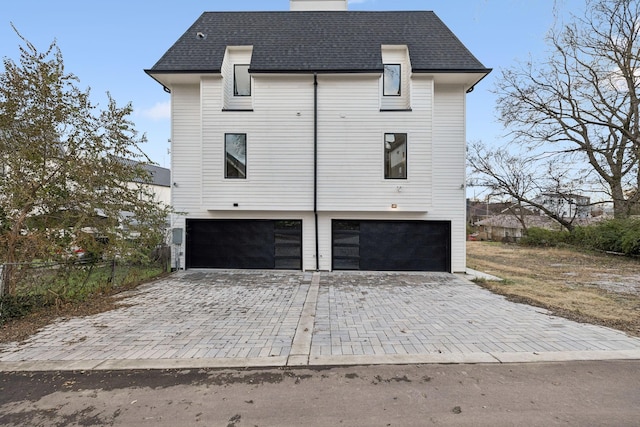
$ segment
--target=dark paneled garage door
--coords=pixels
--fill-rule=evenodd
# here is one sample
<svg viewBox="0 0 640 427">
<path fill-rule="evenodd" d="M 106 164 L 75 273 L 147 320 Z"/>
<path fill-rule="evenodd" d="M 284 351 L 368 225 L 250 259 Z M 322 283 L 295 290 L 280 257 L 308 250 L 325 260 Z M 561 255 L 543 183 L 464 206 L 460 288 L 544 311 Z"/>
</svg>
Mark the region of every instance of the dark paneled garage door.
<svg viewBox="0 0 640 427">
<path fill-rule="evenodd" d="M 333 252 L 333 270 L 399 271 L 440 271 L 449 272 L 451 268 L 450 253 L 450 240 L 451 226 L 449 221 L 410 221 L 332 220 Z"/>
<path fill-rule="evenodd" d="M 217 220 L 187 219 L 186 226 L 186 260 L 187 268 L 227 268 L 250 269 L 291 269 L 298 270 L 302 269 L 302 220 Z"/>
</svg>

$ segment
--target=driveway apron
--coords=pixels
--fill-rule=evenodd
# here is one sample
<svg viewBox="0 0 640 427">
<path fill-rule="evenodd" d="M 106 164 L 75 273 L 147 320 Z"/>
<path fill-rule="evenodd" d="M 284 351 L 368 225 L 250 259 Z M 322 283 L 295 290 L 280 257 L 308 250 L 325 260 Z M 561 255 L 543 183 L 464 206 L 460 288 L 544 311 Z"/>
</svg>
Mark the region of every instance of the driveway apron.
<svg viewBox="0 0 640 427">
<path fill-rule="evenodd" d="M 488 363 L 577 360 L 640 359 L 640 339 L 609 328 L 574 322 L 550 315 L 546 310 L 508 301 L 456 275 L 439 273 L 323 272 L 188 270 L 138 288 L 121 301 L 118 309 L 88 317 L 57 320 L 24 342 L 0 344 L 0 370 L 50 370 L 216 367 L 243 367 L 409 363 Z"/>
</svg>

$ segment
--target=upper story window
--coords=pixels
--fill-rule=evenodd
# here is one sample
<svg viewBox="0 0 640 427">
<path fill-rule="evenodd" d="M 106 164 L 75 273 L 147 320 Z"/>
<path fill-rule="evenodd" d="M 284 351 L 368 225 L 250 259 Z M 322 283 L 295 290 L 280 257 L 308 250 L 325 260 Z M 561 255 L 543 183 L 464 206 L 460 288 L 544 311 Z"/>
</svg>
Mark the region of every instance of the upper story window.
<svg viewBox="0 0 640 427">
<path fill-rule="evenodd" d="M 383 85 L 383 96 L 401 96 L 401 92 L 402 82 L 401 72 L 402 68 L 400 64 L 384 64 Z"/>
<path fill-rule="evenodd" d="M 223 111 L 253 111 L 253 98 L 254 86 L 251 74 L 249 73 L 253 49 L 251 46 L 227 46 L 221 69 L 223 96 L 224 100 L 223 107 Z"/>
<path fill-rule="evenodd" d="M 381 45 L 381 58 L 383 66 L 383 71 L 380 80 L 380 109 L 383 111 L 411 111 L 411 72 L 412 68 L 407 45 Z"/>
<path fill-rule="evenodd" d="M 249 65 L 243 64 L 235 64 L 234 67 L 234 96 L 251 96 L 251 78 L 249 72 Z"/>
<path fill-rule="evenodd" d="M 386 133 L 384 136 L 384 169 L 385 179 L 407 179 L 407 134 L 403 133 Z"/>
<path fill-rule="evenodd" d="M 225 178 L 232 179 L 246 179 L 247 155 L 246 157 L 247 139 L 246 134 L 234 134 L 230 133 L 225 135 Z"/>
</svg>

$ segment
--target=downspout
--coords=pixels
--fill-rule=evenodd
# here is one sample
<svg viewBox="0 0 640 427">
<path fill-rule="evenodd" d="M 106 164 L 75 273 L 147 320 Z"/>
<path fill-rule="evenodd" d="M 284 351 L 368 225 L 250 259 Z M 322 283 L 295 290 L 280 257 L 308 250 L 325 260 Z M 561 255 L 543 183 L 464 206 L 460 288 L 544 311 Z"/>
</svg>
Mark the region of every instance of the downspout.
<svg viewBox="0 0 640 427">
<path fill-rule="evenodd" d="M 316 271 L 319 271 L 319 242 L 318 219 L 318 87 L 317 72 L 314 72 L 314 209 L 315 231 L 315 249 Z"/>
</svg>

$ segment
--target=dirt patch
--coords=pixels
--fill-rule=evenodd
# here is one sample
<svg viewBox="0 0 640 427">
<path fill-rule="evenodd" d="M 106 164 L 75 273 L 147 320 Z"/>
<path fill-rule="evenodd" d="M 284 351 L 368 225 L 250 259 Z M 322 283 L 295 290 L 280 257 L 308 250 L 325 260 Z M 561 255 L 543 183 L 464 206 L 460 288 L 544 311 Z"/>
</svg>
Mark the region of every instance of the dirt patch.
<svg viewBox="0 0 640 427">
<path fill-rule="evenodd" d="M 467 242 L 467 262 L 469 267 L 481 271 L 503 278 L 505 282 L 480 282 L 479 284 L 492 291 L 506 296 L 509 300 L 545 308 L 556 315 L 580 322 L 597 324 L 621 330 L 635 336 L 640 336 L 640 261 L 612 255 L 583 252 L 567 248 L 532 248 L 498 243 L 476 242 Z"/>
</svg>

